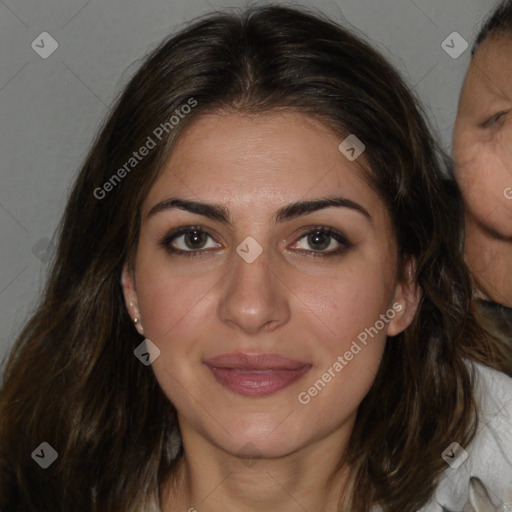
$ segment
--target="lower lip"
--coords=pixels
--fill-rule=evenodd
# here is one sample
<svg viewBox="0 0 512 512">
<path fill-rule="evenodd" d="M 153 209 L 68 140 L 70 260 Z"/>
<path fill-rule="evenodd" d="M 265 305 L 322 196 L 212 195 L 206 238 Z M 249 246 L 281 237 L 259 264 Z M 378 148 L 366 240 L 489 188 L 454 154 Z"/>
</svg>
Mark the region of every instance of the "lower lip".
<svg viewBox="0 0 512 512">
<path fill-rule="evenodd" d="M 310 369 L 311 365 L 307 365 L 295 370 L 271 370 L 260 373 L 227 368 L 219 368 L 208 365 L 206 365 L 219 383 L 230 390 L 242 395 L 251 396 L 260 396 L 269 395 L 274 393 L 289 386 L 303 375 Z"/>
</svg>

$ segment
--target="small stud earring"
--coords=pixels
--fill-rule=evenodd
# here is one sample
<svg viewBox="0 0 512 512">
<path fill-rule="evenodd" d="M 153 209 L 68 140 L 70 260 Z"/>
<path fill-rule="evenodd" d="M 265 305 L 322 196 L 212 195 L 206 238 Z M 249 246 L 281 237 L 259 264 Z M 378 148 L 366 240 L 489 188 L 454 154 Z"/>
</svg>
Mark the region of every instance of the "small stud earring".
<svg viewBox="0 0 512 512">
<path fill-rule="evenodd" d="M 142 336 L 143 334 L 144 336 L 144 329 L 142 325 L 141 320 L 140 318 L 135 318 L 133 321 L 136 328 Z"/>
</svg>

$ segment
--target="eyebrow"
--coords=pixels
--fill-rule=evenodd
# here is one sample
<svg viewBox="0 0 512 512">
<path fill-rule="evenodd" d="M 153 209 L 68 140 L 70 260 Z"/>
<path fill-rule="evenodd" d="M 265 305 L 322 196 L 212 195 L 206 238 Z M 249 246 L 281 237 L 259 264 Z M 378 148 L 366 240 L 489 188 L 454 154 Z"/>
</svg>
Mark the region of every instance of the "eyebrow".
<svg viewBox="0 0 512 512">
<path fill-rule="evenodd" d="M 361 205 L 347 198 L 338 196 L 324 198 L 293 202 L 279 209 L 272 218 L 272 223 L 280 223 L 330 207 L 339 207 L 351 209 L 361 214 L 366 218 L 371 221 L 372 218 L 369 212 Z M 228 209 L 222 205 L 188 200 L 177 198 L 169 198 L 154 205 L 147 214 L 147 219 L 158 213 L 168 211 L 174 209 L 181 209 L 196 214 L 204 216 L 212 220 L 220 222 L 227 225 L 232 225 Z"/>
</svg>

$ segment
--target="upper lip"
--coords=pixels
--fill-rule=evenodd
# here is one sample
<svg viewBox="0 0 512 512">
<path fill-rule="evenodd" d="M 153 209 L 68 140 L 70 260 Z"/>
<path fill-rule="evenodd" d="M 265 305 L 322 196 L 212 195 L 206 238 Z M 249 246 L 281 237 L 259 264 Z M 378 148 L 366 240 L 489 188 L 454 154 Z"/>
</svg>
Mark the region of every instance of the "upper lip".
<svg viewBox="0 0 512 512">
<path fill-rule="evenodd" d="M 276 354 L 269 353 L 265 354 L 233 353 L 226 353 L 207 359 L 204 364 L 213 367 L 220 368 L 244 370 L 297 370 L 309 365 L 307 363 L 295 360 Z"/>
</svg>

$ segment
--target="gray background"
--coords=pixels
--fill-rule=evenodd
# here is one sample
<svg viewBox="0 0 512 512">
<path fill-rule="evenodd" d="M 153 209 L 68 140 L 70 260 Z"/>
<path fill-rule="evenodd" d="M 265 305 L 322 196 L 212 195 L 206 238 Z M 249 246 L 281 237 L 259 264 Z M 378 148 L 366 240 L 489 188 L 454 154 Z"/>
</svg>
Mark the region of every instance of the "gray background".
<svg viewBox="0 0 512 512">
<path fill-rule="evenodd" d="M 72 182 L 99 126 L 115 96 L 134 71 L 145 54 L 166 36 L 196 16 L 221 8 L 246 5 L 246 1 L 184 0 L 34 0 L 0 0 L 0 114 L 1 118 L 0 219 L 0 362 L 10 348 L 36 304 L 43 286 L 47 269 L 46 258 Z M 451 58 L 440 45 L 453 32 L 457 32 L 471 45 L 482 19 L 497 2 L 489 0 L 303 0 L 302 5 L 316 7 L 334 19 L 359 29 L 396 65 L 423 102 L 434 128 L 446 149 L 450 147 L 459 91 L 469 59 L 469 48 L 459 58 Z M 48 32 L 58 43 L 58 49 L 46 59 L 41 58 L 30 45 L 43 32 Z"/>
</svg>

